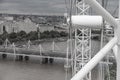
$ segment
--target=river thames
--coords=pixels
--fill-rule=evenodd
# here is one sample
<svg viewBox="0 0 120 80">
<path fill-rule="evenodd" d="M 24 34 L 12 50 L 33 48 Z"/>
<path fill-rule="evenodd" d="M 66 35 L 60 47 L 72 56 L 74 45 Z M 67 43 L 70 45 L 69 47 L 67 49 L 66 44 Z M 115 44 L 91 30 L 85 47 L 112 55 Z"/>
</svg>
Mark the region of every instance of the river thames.
<svg viewBox="0 0 120 80">
<path fill-rule="evenodd" d="M 37 58 L 31 58 L 28 62 L 20 61 L 15 61 L 12 59 L 8 58 L 4 60 L 1 59 L 1 55 L 0 57 L 0 80 L 65 80 L 66 76 L 65 70 L 64 66 L 65 62 L 64 60 L 60 60 L 56 59 L 55 58 L 54 63 L 50 64 L 51 63 L 46 64 L 42 64 L 41 61 L 41 59 Z M 98 41 L 92 41 L 92 53 L 96 53 L 99 49 L 100 45 Z M 57 45 L 60 47 L 60 45 L 63 46 L 64 46 L 63 49 L 65 46 L 63 45 L 67 45 L 63 42 L 59 42 L 61 43 L 59 44 L 57 41 Z M 45 47 L 49 45 L 49 47 L 51 43 L 48 42 L 46 45 L 46 43 L 42 43 L 43 47 Z M 71 76 L 71 71 L 69 71 L 68 78 L 70 80 Z M 61 49 L 63 47 L 60 48 Z M 48 49 L 47 47 L 46 49 Z M 63 51 L 65 51 L 64 49 Z"/>
</svg>

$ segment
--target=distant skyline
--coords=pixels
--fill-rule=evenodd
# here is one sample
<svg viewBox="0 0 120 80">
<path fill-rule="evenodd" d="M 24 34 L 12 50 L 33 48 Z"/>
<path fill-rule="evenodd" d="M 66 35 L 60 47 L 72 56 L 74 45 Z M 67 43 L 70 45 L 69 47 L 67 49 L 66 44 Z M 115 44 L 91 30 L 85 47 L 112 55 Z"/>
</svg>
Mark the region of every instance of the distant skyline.
<svg viewBox="0 0 120 80">
<path fill-rule="evenodd" d="M 22 14 L 20 13 L 25 14 L 62 14 L 66 13 L 67 8 L 66 10 L 65 0 L 0 0 L 0 13 L 9 13 L 14 14 L 18 13 L 16 14 Z M 117 16 L 117 11 L 118 11 L 117 9 L 115 13 L 115 10 L 118 5 L 118 0 L 108 0 L 108 3 L 107 8 L 109 12 L 111 12 L 112 15 L 114 12 L 114 16 Z M 68 4 L 69 1 L 70 0 L 66 0 Z M 100 1 L 102 0 L 98 0 Z"/>
</svg>

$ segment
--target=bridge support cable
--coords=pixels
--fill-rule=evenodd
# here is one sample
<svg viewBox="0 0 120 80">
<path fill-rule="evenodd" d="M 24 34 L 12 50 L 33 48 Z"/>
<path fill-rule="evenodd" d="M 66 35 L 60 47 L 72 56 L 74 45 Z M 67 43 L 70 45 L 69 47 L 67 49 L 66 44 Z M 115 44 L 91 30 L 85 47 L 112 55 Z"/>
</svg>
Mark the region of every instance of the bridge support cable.
<svg viewBox="0 0 120 80">
<path fill-rule="evenodd" d="M 60 48 L 55 42 L 54 40 L 52 43 L 52 47 L 51 45 L 52 49 L 52 51 L 55 52 L 56 50 L 60 50 Z"/>
<path fill-rule="evenodd" d="M 41 44 L 39 44 L 40 56 L 42 56 L 43 49 Z"/>
<path fill-rule="evenodd" d="M 55 49 L 55 42 L 53 40 L 52 46 L 52 50 L 54 53 Z"/>
<path fill-rule="evenodd" d="M 16 61 L 16 48 L 14 43 L 12 44 L 14 56 L 14 61 Z"/>
<path fill-rule="evenodd" d="M 30 48 L 31 44 L 31 43 L 30 39 L 27 44 L 27 48 Z"/>
<path fill-rule="evenodd" d="M 5 48 L 8 47 L 9 44 L 11 44 L 9 40 L 8 41 L 7 37 L 4 43 Z"/>
</svg>

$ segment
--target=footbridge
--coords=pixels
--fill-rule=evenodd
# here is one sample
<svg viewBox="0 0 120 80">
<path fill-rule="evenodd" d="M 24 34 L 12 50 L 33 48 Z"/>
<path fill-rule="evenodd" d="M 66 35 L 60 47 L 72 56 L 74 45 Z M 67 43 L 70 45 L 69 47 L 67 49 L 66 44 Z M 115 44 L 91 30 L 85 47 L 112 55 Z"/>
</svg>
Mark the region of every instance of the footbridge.
<svg viewBox="0 0 120 80">
<path fill-rule="evenodd" d="M 10 44 L 9 40 L 7 38 L 5 42 L 4 45 L 0 46 L 0 54 L 1 54 L 3 58 L 7 58 L 7 55 L 11 55 L 15 58 L 13 59 L 16 59 L 20 57 L 26 57 L 24 56 L 31 57 L 35 57 L 46 58 L 57 59 L 61 59 L 66 60 L 68 58 L 70 59 L 69 44 L 70 41 L 69 40 L 64 42 L 63 41 L 64 48 L 63 46 L 62 51 L 59 47 L 59 45 L 58 45 L 53 41 L 54 42 L 50 42 L 50 46 L 49 43 L 45 48 L 44 45 L 38 44 L 40 45 L 32 45 L 30 39 L 26 45 L 22 46 L 15 45 L 15 43 Z"/>
</svg>

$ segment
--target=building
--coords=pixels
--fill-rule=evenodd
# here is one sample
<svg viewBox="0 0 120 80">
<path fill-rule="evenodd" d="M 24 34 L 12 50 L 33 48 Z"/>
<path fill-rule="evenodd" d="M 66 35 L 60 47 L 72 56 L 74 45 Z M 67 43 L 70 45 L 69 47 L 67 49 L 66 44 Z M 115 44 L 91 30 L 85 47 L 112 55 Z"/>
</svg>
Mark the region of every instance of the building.
<svg viewBox="0 0 120 80">
<path fill-rule="evenodd" d="M 14 28 L 12 28 L 16 25 L 13 25 L 13 21 L 3 21 L 0 25 L 0 34 L 1 34 L 5 31 L 9 33 L 13 32 Z"/>
<path fill-rule="evenodd" d="M 28 33 L 32 31 L 36 31 L 38 26 L 36 26 L 38 25 L 34 23 L 28 18 L 24 19 L 26 20 L 16 22 L 17 26 L 19 29 L 19 31 L 26 31 L 24 32 Z"/>
<path fill-rule="evenodd" d="M 42 32 L 46 31 L 50 31 L 54 30 L 54 26 L 50 25 L 40 25 L 39 28 L 40 26 L 40 30 L 38 31 Z"/>
<path fill-rule="evenodd" d="M 28 18 L 24 19 L 26 20 L 17 21 L 11 20 L 7 20 L 1 21 L 0 26 L 0 34 L 1 34 L 5 31 L 7 31 L 9 33 L 13 32 L 26 31 L 24 32 L 28 33 L 32 31 L 36 31 L 37 27 L 38 26 L 34 23 Z"/>
<path fill-rule="evenodd" d="M 31 19 L 27 17 L 27 18 L 22 19 L 18 20 L 14 20 L 14 18 L 12 17 L 5 17 L 1 19 L 0 20 L 0 34 L 1 34 L 5 31 L 9 33 L 13 32 L 17 32 L 16 33 L 20 31 L 26 31 L 24 32 L 28 33 L 32 31 L 37 31 L 37 30 L 39 26 L 39 31 L 42 32 L 46 31 L 50 31 L 54 30 L 59 32 L 63 31 L 67 32 L 65 31 L 69 32 L 65 29 L 63 27 L 62 29 L 63 25 L 62 24 L 62 28 L 61 26 L 60 24 L 58 28 L 55 28 L 55 26 L 51 24 L 47 23 L 46 24 L 42 24 L 38 23 L 38 24 L 32 21 L 31 20 Z M 44 21 L 41 23 L 45 22 L 44 18 L 40 19 Z"/>
</svg>

